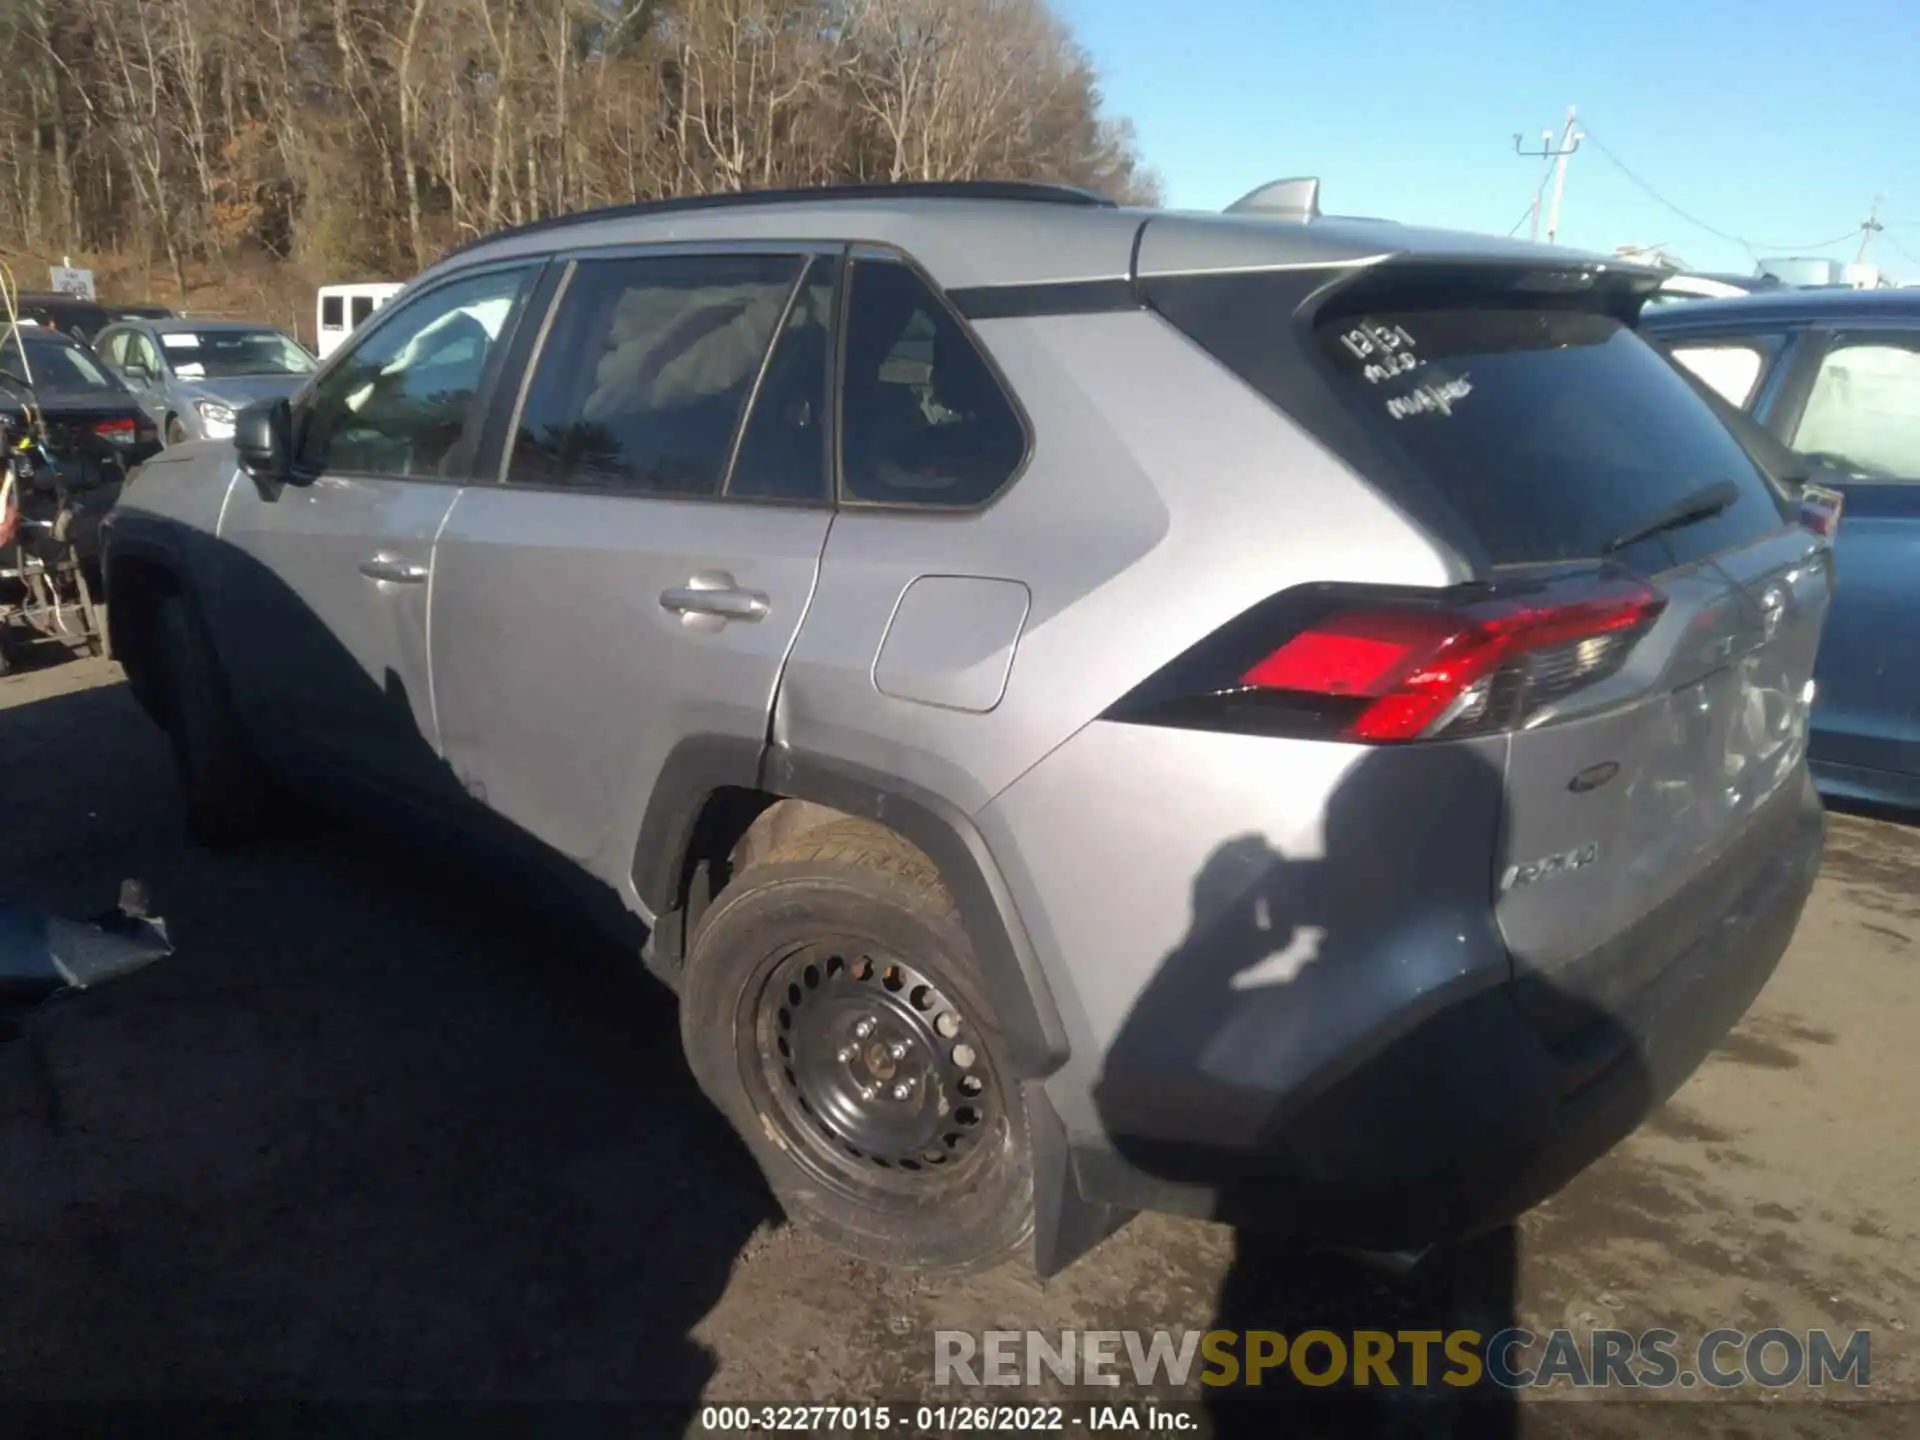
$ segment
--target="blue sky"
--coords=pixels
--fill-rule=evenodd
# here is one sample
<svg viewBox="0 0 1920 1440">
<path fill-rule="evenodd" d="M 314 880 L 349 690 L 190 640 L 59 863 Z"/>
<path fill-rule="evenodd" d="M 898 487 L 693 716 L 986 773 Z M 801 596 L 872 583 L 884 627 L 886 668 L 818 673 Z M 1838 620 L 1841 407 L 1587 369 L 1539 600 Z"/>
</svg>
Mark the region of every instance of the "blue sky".
<svg viewBox="0 0 1920 1440">
<path fill-rule="evenodd" d="M 1569 103 L 1594 136 L 1570 159 L 1559 239 L 1587 249 L 1662 242 L 1698 269 L 1751 271 L 1751 254 L 1663 207 L 1602 152 L 1597 142 L 1674 206 L 1769 255 L 1857 227 L 1878 193 L 1887 230 L 1875 238 L 1867 256 L 1898 279 L 1920 278 L 1920 4 L 1913 0 L 1753 0 L 1697 4 L 1626 0 L 1577 7 L 1543 0 L 1442 4 L 1357 0 L 1305 5 L 1266 0 L 1056 0 L 1056 6 L 1096 62 L 1111 112 L 1133 119 L 1144 154 L 1176 207 L 1218 209 L 1258 183 L 1286 175 L 1319 174 L 1324 209 L 1504 234 L 1524 216 L 1543 162 L 1514 155 L 1515 131 L 1537 150 L 1543 128 L 1559 130 Z M 1813 253 L 1853 260 L 1857 236 Z"/>
</svg>

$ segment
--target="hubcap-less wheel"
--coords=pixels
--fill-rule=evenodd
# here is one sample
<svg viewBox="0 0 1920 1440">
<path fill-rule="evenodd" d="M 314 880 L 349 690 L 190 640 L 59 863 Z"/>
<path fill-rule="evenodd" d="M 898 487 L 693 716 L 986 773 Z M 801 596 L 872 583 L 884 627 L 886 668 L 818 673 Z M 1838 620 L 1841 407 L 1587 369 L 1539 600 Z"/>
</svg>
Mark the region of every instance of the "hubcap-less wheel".
<svg viewBox="0 0 1920 1440">
<path fill-rule="evenodd" d="M 762 1098 L 762 1112 L 780 1121 L 796 1157 L 821 1179 L 844 1191 L 850 1186 L 870 1195 L 876 1186 L 917 1196 L 961 1181 L 997 1130 L 999 1080 L 965 1013 L 931 978 L 903 962 L 828 943 L 805 946 L 772 965 L 762 986 L 742 999 L 757 1055 L 743 1058 L 743 1077 Z"/>
</svg>

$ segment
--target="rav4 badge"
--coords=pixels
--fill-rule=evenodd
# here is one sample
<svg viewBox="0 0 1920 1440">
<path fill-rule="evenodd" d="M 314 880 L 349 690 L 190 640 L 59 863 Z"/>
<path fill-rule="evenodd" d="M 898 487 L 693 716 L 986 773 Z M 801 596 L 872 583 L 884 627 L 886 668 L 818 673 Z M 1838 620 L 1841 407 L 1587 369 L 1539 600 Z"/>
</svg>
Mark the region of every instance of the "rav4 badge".
<svg viewBox="0 0 1920 1440">
<path fill-rule="evenodd" d="M 1501 889 L 1505 891 L 1560 877 L 1591 865 L 1598 859 L 1599 847 L 1597 842 L 1590 842 L 1582 847 L 1510 867 L 1502 878 Z"/>
</svg>

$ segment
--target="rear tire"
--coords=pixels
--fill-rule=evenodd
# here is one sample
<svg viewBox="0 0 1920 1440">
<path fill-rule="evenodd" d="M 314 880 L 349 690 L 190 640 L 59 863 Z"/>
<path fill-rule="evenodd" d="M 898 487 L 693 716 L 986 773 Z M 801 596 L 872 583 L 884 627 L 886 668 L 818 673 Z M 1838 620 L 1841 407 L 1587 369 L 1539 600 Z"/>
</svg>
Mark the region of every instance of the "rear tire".
<svg viewBox="0 0 1920 1440">
<path fill-rule="evenodd" d="M 682 1042 L 699 1085 L 738 1131 L 791 1219 L 859 1257 L 913 1270 L 967 1271 L 997 1264 L 1029 1246 L 1034 1224 L 1033 1172 L 1025 1107 L 950 896 L 923 856 L 863 822 L 832 822 L 801 835 L 738 876 L 701 920 L 692 938 L 681 999 Z"/>
<path fill-rule="evenodd" d="M 188 831 L 195 841 L 211 848 L 228 848 L 255 839 L 265 826 L 269 785 L 234 714 L 216 658 L 196 612 L 185 598 L 170 596 L 161 601 L 152 623 L 157 691 L 182 790 Z"/>
</svg>

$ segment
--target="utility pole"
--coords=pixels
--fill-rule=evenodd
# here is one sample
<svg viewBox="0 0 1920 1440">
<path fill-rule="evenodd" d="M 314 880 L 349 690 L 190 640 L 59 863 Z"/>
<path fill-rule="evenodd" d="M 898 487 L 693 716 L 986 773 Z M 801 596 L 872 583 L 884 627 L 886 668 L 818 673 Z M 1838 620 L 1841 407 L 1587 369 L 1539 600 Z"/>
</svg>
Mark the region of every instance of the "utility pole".
<svg viewBox="0 0 1920 1440">
<path fill-rule="evenodd" d="M 1564 129 L 1557 154 L 1553 197 L 1548 220 L 1547 240 L 1549 244 L 1555 243 L 1558 229 L 1561 204 L 1564 190 L 1568 159 L 1577 149 L 1582 137 L 1575 131 L 1575 108 L 1569 105 Z"/>
<path fill-rule="evenodd" d="M 1584 136 L 1577 133 L 1575 126 L 1575 107 L 1569 106 L 1559 146 L 1553 147 L 1551 132 L 1543 132 L 1541 148 L 1535 152 L 1522 149 L 1520 135 L 1514 135 L 1515 153 L 1524 157 L 1544 159 L 1551 165 L 1553 177 L 1553 193 L 1548 218 L 1547 241 L 1553 243 L 1557 234 L 1568 157 L 1575 152 Z M 1540 186 L 1536 190 L 1532 211 L 1531 239 L 1538 240 L 1541 192 L 1545 188 L 1546 174 L 1543 170 Z"/>
<path fill-rule="evenodd" d="M 1869 216 L 1862 226 L 1862 236 L 1855 263 L 1860 264 L 1864 263 L 1868 246 L 1873 236 L 1885 228 L 1877 217 L 1878 208 L 1883 197 L 1876 196 L 1871 207 Z"/>
</svg>

